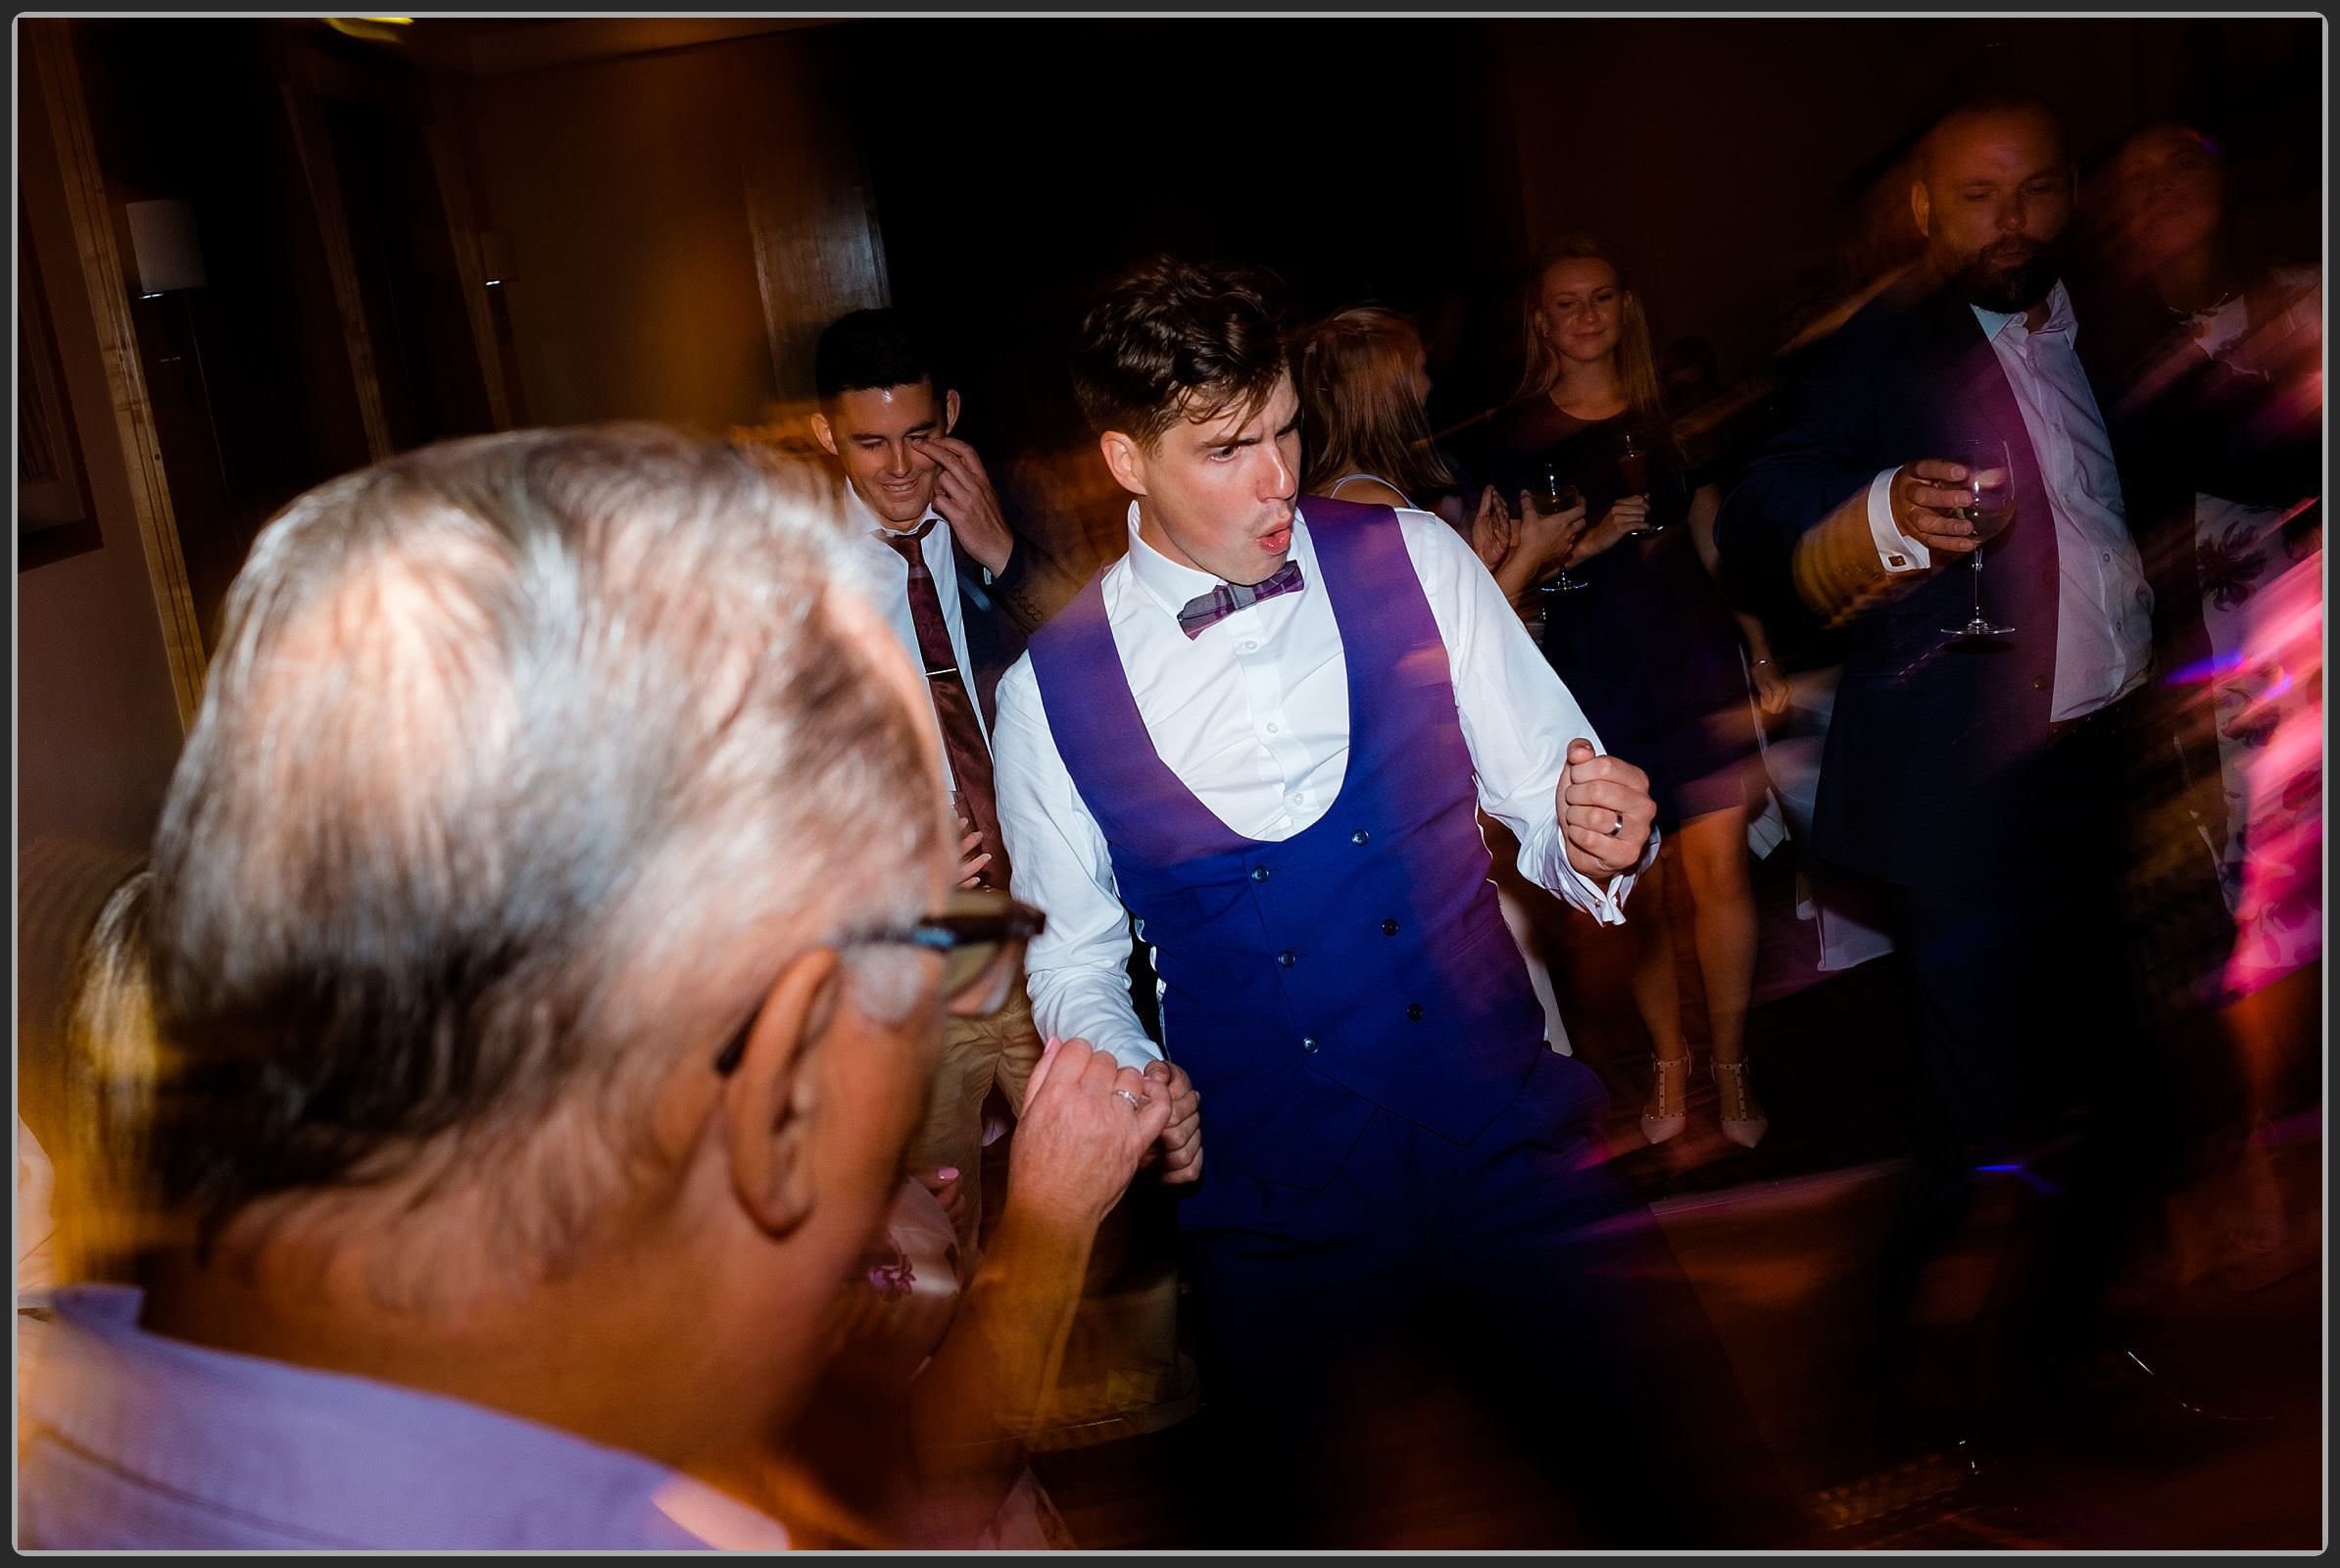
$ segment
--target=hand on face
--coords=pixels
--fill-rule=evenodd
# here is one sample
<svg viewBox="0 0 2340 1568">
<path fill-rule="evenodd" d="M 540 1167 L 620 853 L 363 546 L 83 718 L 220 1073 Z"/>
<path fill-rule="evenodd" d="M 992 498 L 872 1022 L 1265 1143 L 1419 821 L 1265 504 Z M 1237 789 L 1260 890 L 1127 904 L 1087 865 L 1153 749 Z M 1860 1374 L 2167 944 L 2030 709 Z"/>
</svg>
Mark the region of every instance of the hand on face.
<svg viewBox="0 0 2340 1568">
<path fill-rule="evenodd" d="M 938 400 L 930 381 L 924 379 L 893 387 L 851 389 L 830 400 L 812 421 L 815 438 L 838 460 L 856 492 L 885 524 L 896 530 L 913 529 L 925 514 L 937 489 L 938 462 L 929 448 L 946 433 L 956 400 Z"/>
<path fill-rule="evenodd" d="M 1094 1229 L 1120 1199 L 1147 1152 L 1171 1124 L 1174 1108 L 1172 1092 L 1081 1040 L 1050 1040 L 1033 1072 L 1009 1152 L 1009 1200 L 1062 1225 Z"/>
<path fill-rule="evenodd" d="M 932 508 L 948 521 L 957 542 L 975 559 L 996 574 L 1004 569 L 1013 548 L 1013 537 L 984 466 L 971 445 L 946 435 L 926 442 L 925 451 L 938 466 Z"/>
<path fill-rule="evenodd" d="M 1556 812 L 1564 833 L 1570 864 L 1587 877 L 1602 880 L 1637 865 L 1649 839 L 1656 813 L 1645 773 L 1616 757 L 1596 754 L 1589 741 L 1580 738 L 1570 742 L 1566 765 L 1556 791 Z"/>
</svg>

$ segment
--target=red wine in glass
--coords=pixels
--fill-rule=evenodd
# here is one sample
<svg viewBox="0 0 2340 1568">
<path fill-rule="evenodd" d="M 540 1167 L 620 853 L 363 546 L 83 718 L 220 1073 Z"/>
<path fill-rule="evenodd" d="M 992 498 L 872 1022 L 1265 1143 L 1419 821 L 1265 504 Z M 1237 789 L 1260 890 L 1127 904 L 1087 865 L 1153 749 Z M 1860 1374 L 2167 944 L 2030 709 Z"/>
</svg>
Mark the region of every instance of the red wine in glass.
<svg viewBox="0 0 2340 1568">
<path fill-rule="evenodd" d="M 1617 467 L 1627 495 L 1648 498 L 1650 494 L 1649 457 L 1631 431 L 1624 433 L 1616 457 Z M 1655 520 L 1654 513 L 1646 518 L 1642 526 L 1634 530 L 1635 536 L 1661 533 L 1669 524 Z"/>
</svg>

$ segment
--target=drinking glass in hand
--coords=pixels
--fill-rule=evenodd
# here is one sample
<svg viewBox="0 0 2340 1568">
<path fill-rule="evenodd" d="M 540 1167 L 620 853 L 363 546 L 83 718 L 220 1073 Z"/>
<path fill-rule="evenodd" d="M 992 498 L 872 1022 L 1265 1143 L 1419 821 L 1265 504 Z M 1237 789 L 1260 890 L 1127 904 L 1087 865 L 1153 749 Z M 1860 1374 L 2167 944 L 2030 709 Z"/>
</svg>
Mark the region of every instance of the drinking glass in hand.
<svg viewBox="0 0 2340 1568">
<path fill-rule="evenodd" d="M 1648 455 L 1630 430 L 1623 434 L 1616 456 L 1616 464 L 1627 495 L 1650 498 L 1650 486 Z M 1635 537 L 1663 532 L 1668 524 L 1657 520 L 1652 513 L 1634 532 Z"/>
<path fill-rule="evenodd" d="M 1963 520 L 1979 523 L 1989 518 L 1999 525 L 1991 531 L 2001 532 L 2006 524 L 2003 514 L 2014 505 L 2012 463 L 2006 442 L 1994 439 L 1964 442 L 1951 449 L 1950 458 L 1966 468 L 1968 476 L 1961 486 L 1969 499 L 1954 511 Z M 1973 589 L 1972 618 L 1962 626 L 1941 628 L 1945 634 L 1957 638 L 1988 638 L 2010 635 L 2016 628 L 1995 623 L 1984 616 L 1981 601 L 1982 544 L 1978 543 L 1969 557 Z"/>
<path fill-rule="evenodd" d="M 1546 463 L 1537 498 L 1546 515 L 1552 515 L 1580 508 L 1584 504 L 1581 489 L 1563 479 L 1557 465 Z M 1583 589 L 1588 585 L 1584 579 L 1573 577 L 1564 564 L 1556 577 L 1540 586 L 1540 591 L 1547 594 Z"/>
</svg>

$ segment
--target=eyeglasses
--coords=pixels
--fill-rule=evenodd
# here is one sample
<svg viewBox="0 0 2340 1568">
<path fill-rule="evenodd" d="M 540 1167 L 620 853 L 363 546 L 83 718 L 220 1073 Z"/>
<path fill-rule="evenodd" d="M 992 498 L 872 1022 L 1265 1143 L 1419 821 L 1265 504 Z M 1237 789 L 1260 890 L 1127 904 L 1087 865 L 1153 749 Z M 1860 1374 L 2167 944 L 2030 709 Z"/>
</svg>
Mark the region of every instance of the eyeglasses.
<svg viewBox="0 0 2340 1568">
<path fill-rule="evenodd" d="M 945 911 L 929 915 L 910 927 L 846 939 L 839 947 L 877 945 L 909 946 L 937 953 L 944 960 L 943 996 L 948 1014 L 977 1018 L 997 1011 L 1006 1003 L 1021 954 L 1031 939 L 1046 930 L 1046 913 L 993 890 L 955 890 Z M 727 1076 L 738 1067 L 762 1009 L 760 1004 L 723 1047 L 713 1063 L 716 1074 Z"/>
</svg>

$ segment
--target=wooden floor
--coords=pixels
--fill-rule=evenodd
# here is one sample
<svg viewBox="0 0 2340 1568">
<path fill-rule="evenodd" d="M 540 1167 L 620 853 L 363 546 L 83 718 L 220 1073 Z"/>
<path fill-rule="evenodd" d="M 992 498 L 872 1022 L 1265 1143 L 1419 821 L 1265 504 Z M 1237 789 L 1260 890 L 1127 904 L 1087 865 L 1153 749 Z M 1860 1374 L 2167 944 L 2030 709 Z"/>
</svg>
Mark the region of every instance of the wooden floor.
<svg viewBox="0 0 2340 1568">
<path fill-rule="evenodd" d="M 1720 1137 L 1710 1081 L 1693 1094 L 1689 1131 L 1654 1149 L 1637 1135 L 1647 1046 L 1621 992 L 1583 985 L 1565 1001 L 1580 1054 L 1611 1084 L 1611 1155 L 1651 1204 L 1730 1357 L 1768 1447 L 1813 1518 L 1813 1546 L 1908 1549 L 2312 1549 L 2323 1542 L 2322 1129 L 2313 1104 L 2262 1139 L 2263 1171 L 2279 1192 L 2286 1226 L 2277 1244 L 2144 1259 L 2123 1286 L 2135 1334 L 2122 1348 L 2143 1367 L 2108 1366 L 2102 1391 L 1982 1457 L 1961 1486 L 1866 1515 L 1841 1499 L 1884 1497 L 1846 1391 L 1857 1382 L 1843 1362 L 1913 1126 L 1917 1069 L 1896 957 L 1821 976 L 1811 928 L 1793 918 L 1791 872 L 1771 864 L 1759 876 L 1763 957 L 1749 1054 L 1773 1128 L 1759 1149 L 1743 1152 Z M 1035 1466 L 1077 1541 L 1092 1549 L 1239 1546 L 1201 1534 L 1185 1478 L 1212 1440 L 1206 1366 L 1200 1413 L 1149 1434 L 1041 1455 Z M 1469 1476 L 1432 1468 L 1382 1542 L 1390 1547 L 1529 1548 L 1599 1544 L 1505 1538 L 1512 1520 L 1479 1496 Z M 1937 1295 L 1956 1300 L 1966 1256 L 1937 1265 Z M 1974 1253 L 1995 1245 L 1987 1230 L 1968 1238 Z M 1437 1430 L 1422 1433 L 1426 1452 L 1438 1451 Z"/>
</svg>

